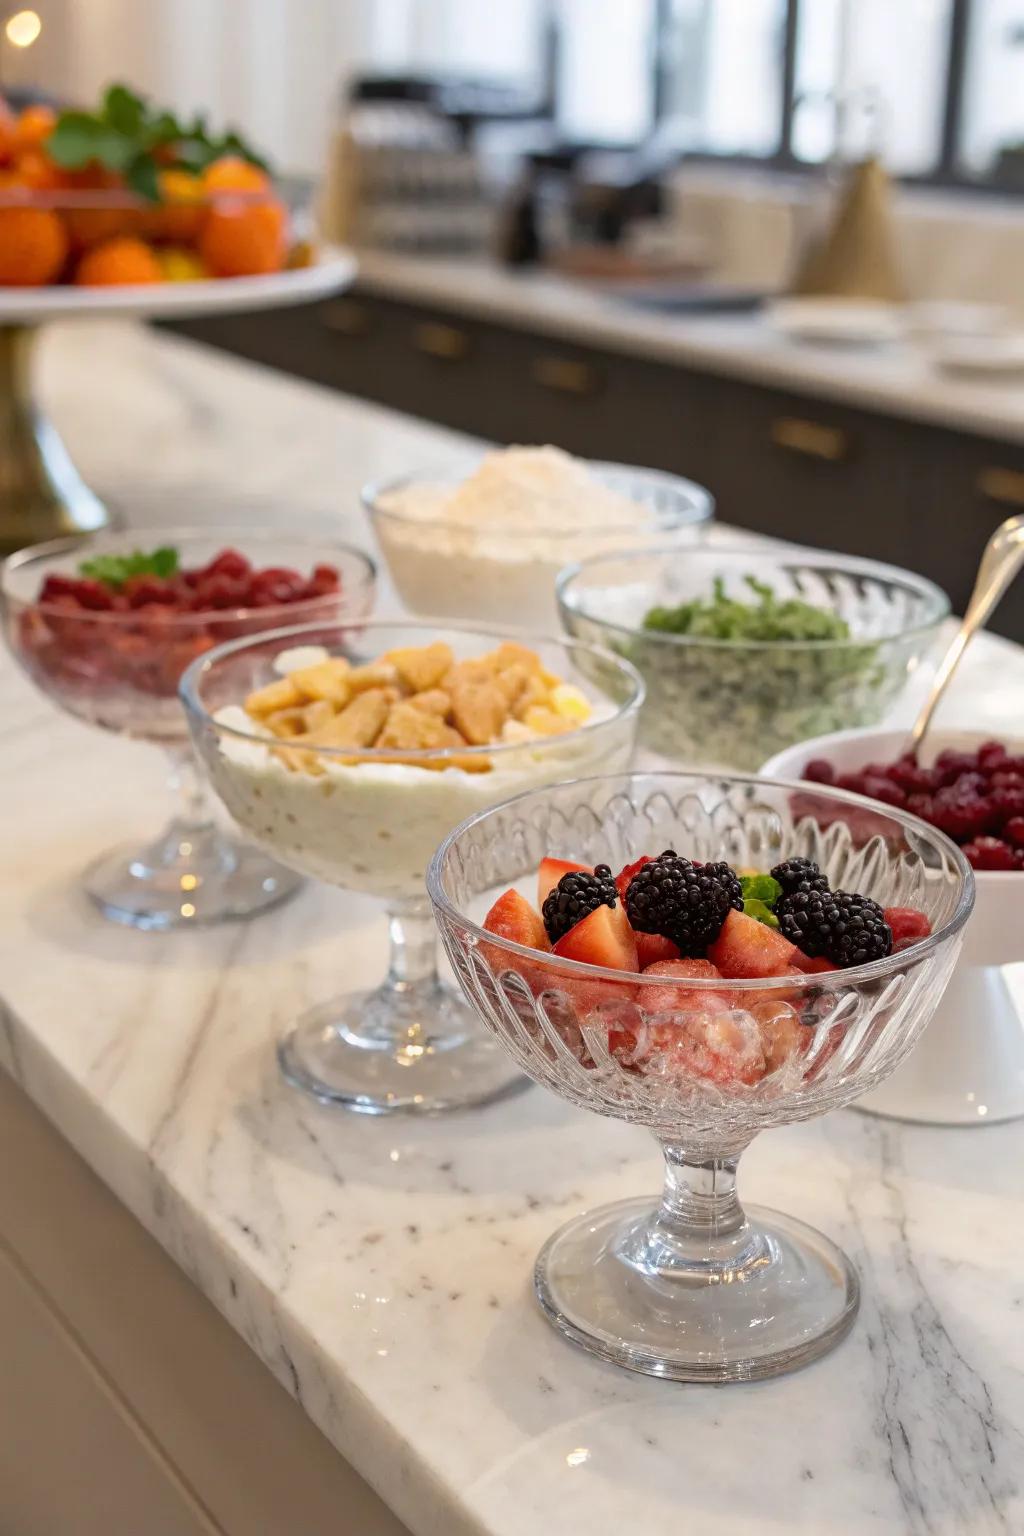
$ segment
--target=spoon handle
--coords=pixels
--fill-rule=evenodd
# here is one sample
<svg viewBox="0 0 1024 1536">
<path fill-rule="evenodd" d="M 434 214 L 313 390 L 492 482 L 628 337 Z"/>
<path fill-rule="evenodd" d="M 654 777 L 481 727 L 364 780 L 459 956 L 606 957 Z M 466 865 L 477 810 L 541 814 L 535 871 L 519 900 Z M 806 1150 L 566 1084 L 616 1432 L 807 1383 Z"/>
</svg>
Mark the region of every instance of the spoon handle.
<svg viewBox="0 0 1024 1536">
<path fill-rule="evenodd" d="M 974 588 L 958 631 L 939 665 L 928 696 L 913 726 L 907 749 L 916 753 L 924 739 L 935 710 L 975 632 L 983 626 L 1024 563 L 1024 516 L 1017 515 L 1003 522 L 992 535 L 982 555 Z"/>
</svg>

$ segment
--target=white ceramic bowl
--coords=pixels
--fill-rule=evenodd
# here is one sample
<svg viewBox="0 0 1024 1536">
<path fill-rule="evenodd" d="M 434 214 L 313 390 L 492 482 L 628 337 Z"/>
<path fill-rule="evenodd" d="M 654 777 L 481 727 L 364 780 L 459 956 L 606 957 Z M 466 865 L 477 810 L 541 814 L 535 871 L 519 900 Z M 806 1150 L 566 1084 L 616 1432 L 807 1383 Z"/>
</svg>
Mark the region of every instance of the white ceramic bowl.
<svg viewBox="0 0 1024 1536">
<path fill-rule="evenodd" d="M 1024 873 L 976 872 L 976 903 L 955 973 L 928 1029 L 910 1057 L 878 1091 L 865 1097 L 857 1107 L 881 1115 L 933 1124 L 954 1125 L 984 1124 L 1024 1117 Z M 906 730 L 849 730 L 811 739 L 775 755 L 761 767 L 762 777 L 799 780 L 808 761 L 817 758 L 829 759 L 839 772 L 854 772 L 870 762 L 892 761 L 906 745 Z M 929 733 L 922 759 L 927 766 L 942 749 L 971 750 L 990 738 L 992 733 L 937 729 Z M 1024 753 L 1024 739 L 1002 736 L 1011 753 Z"/>
</svg>

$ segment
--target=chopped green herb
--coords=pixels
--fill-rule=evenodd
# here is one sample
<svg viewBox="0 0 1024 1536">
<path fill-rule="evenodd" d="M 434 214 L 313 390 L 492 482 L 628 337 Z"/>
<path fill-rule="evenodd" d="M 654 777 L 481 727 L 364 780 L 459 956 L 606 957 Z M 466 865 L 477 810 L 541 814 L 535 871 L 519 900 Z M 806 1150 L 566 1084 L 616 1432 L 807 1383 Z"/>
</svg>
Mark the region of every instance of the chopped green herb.
<svg viewBox="0 0 1024 1536">
<path fill-rule="evenodd" d="M 746 602 L 727 596 L 724 578 L 715 578 L 712 599 L 697 598 L 673 608 L 652 607 L 643 619 L 644 628 L 658 632 L 722 640 L 761 642 L 780 641 L 817 641 L 840 640 L 849 638 L 849 626 L 838 614 L 792 597 L 779 599 L 771 587 L 749 574 L 743 579 L 758 601 Z"/>
<path fill-rule="evenodd" d="M 766 903 L 758 899 L 749 898 L 744 900 L 744 913 L 759 922 L 771 928 L 778 928 L 779 924 L 775 914 Z"/>
<path fill-rule="evenodd" d="M 127 555 L 102 555 L 81 563 L 79 567 L 80 574 L 108 586 L 119 587 L 133 577 L 141 575 L 151 575 L 165 579 L 175 574 L 179 568 L 178 551 L 172 547 L 160 547 L 148 553 L 137 550 Z"/>
</svg>

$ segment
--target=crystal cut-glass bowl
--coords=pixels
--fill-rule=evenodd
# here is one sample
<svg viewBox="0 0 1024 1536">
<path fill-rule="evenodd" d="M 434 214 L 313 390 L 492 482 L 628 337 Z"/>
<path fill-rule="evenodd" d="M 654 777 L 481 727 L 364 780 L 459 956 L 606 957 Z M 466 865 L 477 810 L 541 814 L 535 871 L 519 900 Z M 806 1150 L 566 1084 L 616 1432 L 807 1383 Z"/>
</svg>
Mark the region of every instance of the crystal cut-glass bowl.
<svg viewBox="0 0 1024 1536">
<path fill-rule="evenodd" d="M 444 944 L 467 999 L 526 1073 L 576 1106 L 649 1127 L 665 1150 L 666 1178 L 661 1203 L 643 1198 L 592 1211 L 573 1220 L 549 1241 L 537 1261 L 535 1284 L 541 1306 L 562 1333 L 600 1356 L 635 1370 L 676 1379 L 722 1381 L 769 1376 L 816 1358 L 846 1334 L 856 1315 L 860 1287 L 848 1259 L 830 1240 L 786 1214 L 739 1205 L 735 1182 L 738 1157 L 758 1132 L 838 1109 L 877 1086 L 904 1060 L 925 1027 L 949 979 L 974 900 L 973 875 L 959 850 L 939 832 L 900 812 L 886 814 L 854 795 L 738 777 L 635 773 L 577 781 L 529 792 L 466 821 L 441 844 L 428 873 L 428 888 Z M 489 905 L 511 885 L 533 900 L 537 867 L 546 855 L 620 867 L 670 846 L 690 858 L 764 869 L 796 854 L 816 859 L 835 888 L 863 892 L 886 906 L 918 906 L 932 921 L 932 937 L 872 964 L 817 975 L 676 981 L 564 961 L 489 933 L 481 924 Z M 705 1045 L 724 1025 L 733 1047 L 719 1055 Z"/>
</svg>

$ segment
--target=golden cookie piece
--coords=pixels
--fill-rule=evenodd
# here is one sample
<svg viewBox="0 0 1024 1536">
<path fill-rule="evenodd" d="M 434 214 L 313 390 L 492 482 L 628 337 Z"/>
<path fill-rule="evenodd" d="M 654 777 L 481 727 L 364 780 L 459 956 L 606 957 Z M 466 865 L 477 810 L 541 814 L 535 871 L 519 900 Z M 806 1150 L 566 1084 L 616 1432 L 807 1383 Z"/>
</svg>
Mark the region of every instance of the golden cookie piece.
<svg viewBox="0 0 1024 1536">
<path fill-rule="evenodd" d="M 349 679 L 351 671 L 350 664 L 343 658 L 332 658 L 321 663 L 289 673 L 288 678 L 309 701 L 327 701 L 340 709 L 350 700 L 352 689 Z"/>
<path fill-rule="evenodd" d="M 398 680 L 397 668 L 391 663 L 383 660 L 350 669 L 348 676 L 351 693 L 355 695 L 371 689 L 376 689 L 397 684 Z"/>
<path fill-rule="evenodd" d="M 390 690 L 379 688 L 360 693 L 339 713 L 317 730 L 303 738 L 311 745 L 365 748 L 374 746 L 387 718 L 392 702 Z"/>
<path fill-rule="evenodd" d="M 565 733 L 575 728 L 571 722 L 551 709 L 541 705 L 535 705 L 525 712 L 522 723 L 530 730 L 541 736 L 552 736 Z"/>
<path fill-rule="evenodd" d="M 423 712 L 447 719 L 451 711 L 451 698 L 448 692 L 440 688 L 433 688 L 413 695 L 406 701 L 413 707 Z"/>
<path fill-rule="evenodd" d="M 451 687 L 453 723 L 471 745 L 487 745 L 498 739 L 509 712 L 502 692 L 495 682 L 458 681 Z"/>
<path fill-rule="evenodd" d="M 436 757 L 396 752 L 382 756 L 374 761 L 422 768 L 431 771 L 440 772 L 451 769 L 459 769 L 465 772 L 476 774 L 491 772 L 493 765 L 491 759 L 484 754 L 453 754 L 449 756 Z"/>
<path fill-rule="evenodd" d="M 297 706 L 304 702 L 302 695 L 290 675 L 269 684 L 249 694 L 245 701 L 244 707 L 249 714 L 258 717 Z"/>
<path fill-rule="evenodd" d="M 296 706 L 282 710 L 278 710 L 264 717 L 262 722 L 277 738 L 290 738 L 303 734 L 306 730 L 306 706 Z"/>
<path fill-rule="evenodd" d="M 535 675 L 529 678 L 527 684 L 517 698 L 512 711 L 517 720 L 522 720 L 530 708 L 538 705 L 549 707 L 551 692 L 540 676 Z"/>
<path fill-rule="evenodd" d="M 543 670 L 541 659 L 536 652 L 518 642 L 504 641 L 488 656 L 495 671 L 501 673 L 512 667 L 523 667 L 529 675 L 541 676 Z"/>
<path fill-rule="evenodd" d="M 376 744 L 380 748 L 398 748 L 410 751 L 418 751 L 466 745 L 464 737 L 447 725 L 443 719 L 413 706 L 410 702 L 403 701 L 393 705 Z"/>
<path fill-rule="evenodd" d="M 409 693 L 417 694 L 435 688 L 453 665 L 454 655 L 449 645 L 444 642 L 438 641 L 424 647 L 399 648 L 386 653 L 382 660 L 391 663 L 396 669 L 399 681 Z"/>
</svg>

